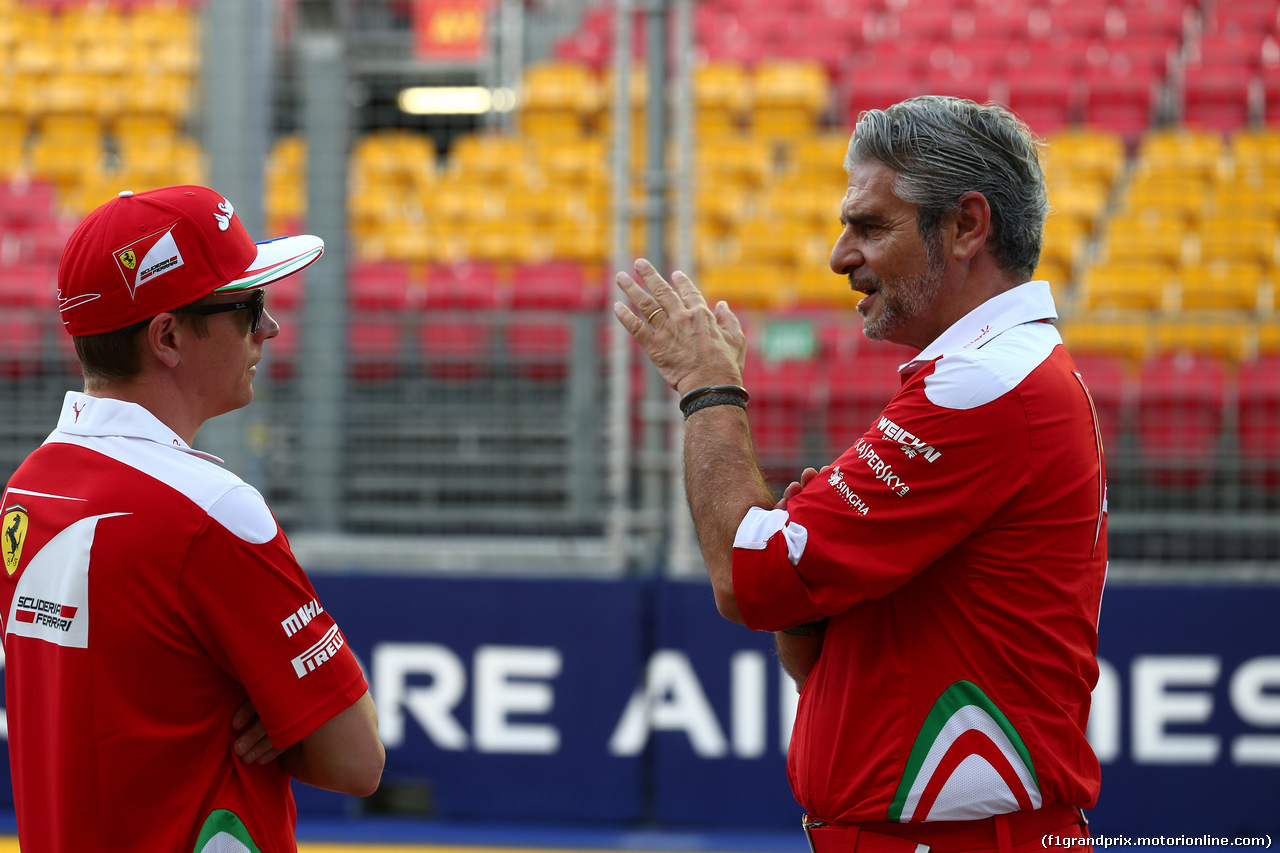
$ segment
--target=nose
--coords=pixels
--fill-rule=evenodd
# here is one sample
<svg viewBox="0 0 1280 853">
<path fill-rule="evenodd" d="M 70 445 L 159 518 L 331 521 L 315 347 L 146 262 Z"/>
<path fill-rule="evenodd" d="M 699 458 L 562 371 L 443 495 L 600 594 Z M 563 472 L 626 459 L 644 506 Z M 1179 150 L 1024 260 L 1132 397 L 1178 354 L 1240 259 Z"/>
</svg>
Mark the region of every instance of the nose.
<svg viewBox="0 0 1280 853">
<path fill-rule="evenodd" d="M 854 243 L 850 228 L 846 227 L 838 238 L 832 249 L 829 260 L 829 265 L 833 272 L 840 275 L 847 275 L 856 267 L 862 264 L 863 258 Z"/>
<path fill-rule="evenodd" d="M 280 325 L 270 313 L 270 312 L 264 309 L 257 335 L 264 340 L 277 337 L 280 333 Z"/>
</svg>

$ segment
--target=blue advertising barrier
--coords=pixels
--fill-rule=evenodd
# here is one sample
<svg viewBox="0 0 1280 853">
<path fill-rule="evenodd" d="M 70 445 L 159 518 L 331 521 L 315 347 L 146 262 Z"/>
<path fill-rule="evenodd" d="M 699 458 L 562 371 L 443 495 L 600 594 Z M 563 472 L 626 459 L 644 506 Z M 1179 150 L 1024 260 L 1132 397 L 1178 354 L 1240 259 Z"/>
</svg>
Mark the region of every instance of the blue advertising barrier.
<svg viewBox="0 0 1280 853">
<path fill-rule="evenodd" d="M 387 749 L 386 783 L 426 791 L 435 813 L 445 818 L 555 821 L 579 824 L 794 828 L 801 813 L 785 781 L 785 748 L 797 695 L 772 656 L 772 638 L 721 620 L 706 584 L 631 580 L 593 581 L 318 575 L 314 579 L 322 604 L 337 618 L 368 675 Z M 1280 832 L 1280 586 L 1110 585 L 1104 597 L 1100 638 L 1101 679 L 1095 694 L 1089 735 L 1104 767 L 1102 797 L 1090 816 L 1095 835 L 1232 837 Z M 297 786 L 301 811 L 352 811 L 353 801 Z M 8 795 L 7 766 L 0 787 Z"/>
</svg>

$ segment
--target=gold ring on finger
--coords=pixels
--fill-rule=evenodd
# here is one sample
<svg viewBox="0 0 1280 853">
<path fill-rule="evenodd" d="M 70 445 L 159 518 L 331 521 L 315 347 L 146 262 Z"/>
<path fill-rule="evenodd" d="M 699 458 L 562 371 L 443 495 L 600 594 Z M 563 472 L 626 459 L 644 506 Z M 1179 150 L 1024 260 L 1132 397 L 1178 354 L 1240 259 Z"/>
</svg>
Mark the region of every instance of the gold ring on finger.
<svg viewBox="0 0 1280 853">
<path fill-rule="evenodd" d="M 658 307 L 646 317 L 646 323 L 652 324 L 653 319 L 660 313 L 661 313 L 665 310 L 661 307 Z"/>
</svg>

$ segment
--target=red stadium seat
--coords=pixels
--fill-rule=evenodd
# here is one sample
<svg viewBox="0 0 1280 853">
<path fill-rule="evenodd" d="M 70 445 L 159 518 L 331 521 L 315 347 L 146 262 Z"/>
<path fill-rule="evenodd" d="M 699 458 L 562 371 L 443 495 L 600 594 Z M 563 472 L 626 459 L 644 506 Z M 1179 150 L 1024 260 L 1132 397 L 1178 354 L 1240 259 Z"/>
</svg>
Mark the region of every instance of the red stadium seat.
<svg viewBox="0 0 1280 853">
<path fill-rule="evenodd" d="M 1245 0 L 1230 0 L 1230 2 L 1218 2 L 1213 5 L 1203 19 L 1203 28 L 1206 35 L 1229 37 L 1250 37 L 1254 35 L 1280 32 L 1280 8 L 1271 0 L 1263 0 L 1252 2 Z"/>
<path fill-rule="evenodd" d="M 815 422 L 817 395 L 823 363 L 811 360 L 770 363 L 759 359 L 750 359 L 744 373 L 743 381 L 751 396 L 748 413 L 752 436 L 758 458 L 770 479 L 785 484 L 798 477 L 803 468 L 812 461 L 806 455 L 809 426 Z"/>
<path fill-rule="evenodd" d="M 356 264 L 350 271 L 348 300 L 355 309 L 376 311 L 380 310 L 404 312 L 409 306 L 410 275 L 406 264 L 390 261 Z"/>
<path fill-rule="evenodd" d="M 1274 491 L 1280 488 L 1280 355 L 1267 355 L 1241 365 L 1238 375 L 1238 437 L 1242 470 L 1246 482 Z"/>
<path fill-rule="evenodd" d="M 1280 67 L 1266 67 L 1259 74 L 1263 90 L 1263 118 L 1266 123 L 1272 125 L 1280 123 Z"/>
<path fill-rule="evenodd" d="M 911 356 L 898 351 L 902 349 L 872 345 L 862 347 L 850 357 L 830 363 L 827 385 L 828 397 L 825 409 L 824 439 L 827 458 L 834 459 L 856 444 L 863 435 L 876 424 L 881 411 L 901 387 L 901 379 L 896 369 Z"/>
<path fill-rule="evenodd" d="M 1129 403 L 1125 366 L 1122 358 L 1098 353 L 1082 353 L 1073 356 L 1076 366 L 1088 389 L 1096 410 L 1102 440 L 1107 453 L 1113 455 L 1118 452 L 1128 415 Z"/>
<path fill-rule="evenodd" d="M 1251 75 L 1249 70 L 1242 66 L 1232 67 L 1201 67 L 1188 70 L 1183 81 L 1182 117 L 1185 124 L 1193 127 L 1215 130 L 1228 135 L 1249 124 Z"/>
<path fill-rule="evenodd" d="M 450 381 L 469 381 L 487 374 L 493 362 L 492 329 L 501 301 L 496 272 L 492 266 L 483 264 L 457 264 L 434 268 L 428 273 L 419 332 L 419 341 L 428 374 L 435 378 Z"/>
<path fill-rule="evenodd" d="M 1274 38 L 1261 29 L 1229 34 L 1207 34 L 1188 43 L 1187 70 L 1189 76 L 1195 70 L 1219 68 L 1245 69 L 1244 74 L 1263 65 L 1268 39 L 1272 40 L 1271 49 L 1274 50 Z"/>
<path fill-rule="evenodd" d="M 864 110 L 883 109 L 907 98 L 928 93 L 928 85 L 925 77 L 895 73 L 878 76 L 866 73 L 852 75 L 847 83 L 850 93 L 847 103 L 847 114 L 849 122 L 853 123 Z"/>
<path fill-rule="evenodd" d="M 1219 439 L 1222 421 L 1226 372 L 1222 361 L 1213 357 L 1184 352 L 1153 357 L 1142 366 L 1138 384 L 1135 437 L 1138 453 L 1149 483 L 1160 488 L 1189 489 L 1207 485 L 1219 462 Z"/>
<path fill-rule="evenodd" d="M 1188 27 L 1188 10 L 1176 6 L 1161 10 L 1132 8 L 1123 11 L 1123 32 L 1126 37 L 1157 37 L 1181 41 Z"/>
<path fill-rule="evenodd" d="M 35 310 L 6 308 L 0 315 L 0 376 L 15 377 L 37 374 L 41 370 L 42 328 L 39 315 Z M 71 341 L 59 328 L 56 332 Z"/>
<path fill-rule="evenodd" d="M 1124 75 L 1113 74 L 1108 71 L 1088 74 L 1084 80 L 1083 119 L 1086 124 L 1115 132 L 1131 144 L 1136 142 L 1152 121 L 1159 80 L 1155 75 L 1136 68 Z"/>
<path fill-rule="evenodd" d="M 296 373 L 301 333 L 300 325 L 301 319 L 299 313 L 291 310 L 276 310 L 274 306 L 268 309 L 280 328 L 278 335 L 265 344 L 263 350 L 263 357 L 269 376 L 276 381 L 285 381 L 292 378 Z M 280 282 L 271 285 L 273 290 Z"/>
<path fill-rule="evenodd" d="M 401 328 L 399 322 L 377 321 L 356 321 L 348 325 L 348 363 L 351 374 L 355 379 L 367 382 L 379 382 L 391 380 L 400 376 L 402 368 L 402 358 L 400 340 Z"/>
<path fill-rule="evenodd" d="M 268 310 L 274 314 L 278 311 L 285 312 L 295 311 L 303 305 L 306 286 L 306 271 L 284 278 L 272 283 L 266 293 Z"/>
<path fill-rule="evenodd" d="M 1081 91 L 1073 75 L 1061 68 L 1057 73 L 1033 74 L 1022 72 L 1010 75 L 1007 81 L 1008 91 L 1007 104 L 1036 134 L 1047 135 L 1063 129 L 1072 124 L 1079 111 Z"/>
<path fill-rule="evenodd" d="M 0 229 L 20 228 L 35 225 L 44 225 L 55 220 L 56 191 L 53 182 L 44 180 L 28 181 L 14 180 L 12 181 L 0 181 Z"/>
<path fill-rule="evenodd" d="M 56 295 L 56 266 L 25 264 L 0 267 L 0 307 L 6 313 L 14 307 L 22 308 L 27 307 L 52 311 L 57 308 Z"/>
<path fill-rule="evenodd" d="M 507 350 L 519 375 L 537 381 L 562 381 L 567 374 L 573 339 L 573 317 L 601 307 L 603 303 L 603 288 L 588 282 L 583 265 L 571 262 L 548 262 L 517 267 L 514 274 L 511 301 L 512 315 L 505 334 Z"/>
</svg>

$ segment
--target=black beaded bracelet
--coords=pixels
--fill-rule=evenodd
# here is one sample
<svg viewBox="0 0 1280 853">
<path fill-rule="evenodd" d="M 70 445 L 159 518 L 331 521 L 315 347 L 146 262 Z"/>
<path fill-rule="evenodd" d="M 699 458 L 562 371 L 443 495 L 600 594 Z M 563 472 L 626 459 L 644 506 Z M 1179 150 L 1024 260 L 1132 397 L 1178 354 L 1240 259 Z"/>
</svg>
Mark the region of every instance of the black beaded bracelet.
<svg viewBox="0 0 1280 853">
<path fill-rule="evenodd" d="M 682 411 L 686 420 L 695 412 L 702 409 L 720 405 L 731 405 L 745 409 L 748 401 L 737 395 L 724 393 L 705 394 L 692 402 Z"/>
<path fill-rule="evenodd" d="M 716 405 L 734 405 L 744 409 L 751 396 L 742 386 L 730 385 L 705 386 L 694 389 L 683 395 L 679 403 L 679 409 L 686 419 L 696 410 Z"/>
</svg>

